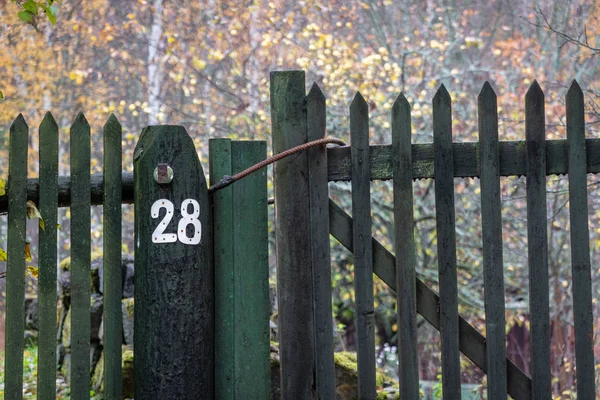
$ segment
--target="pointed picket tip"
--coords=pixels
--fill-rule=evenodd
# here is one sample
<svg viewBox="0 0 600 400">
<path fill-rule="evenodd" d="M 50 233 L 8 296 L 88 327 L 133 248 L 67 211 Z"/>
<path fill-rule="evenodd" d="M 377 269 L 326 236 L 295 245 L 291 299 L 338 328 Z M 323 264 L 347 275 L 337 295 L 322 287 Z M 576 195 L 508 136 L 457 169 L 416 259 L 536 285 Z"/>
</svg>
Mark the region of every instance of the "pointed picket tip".
<svg viewBox="0 0 600 400">
<path fill-rule="evenodd" d="M 368 106 L 365 99 L 359 91 L 357 91 L 352 101 L 350 108 L 353 109 L 359 108 L 360 109 L 365 108 L 365 110 Z"/>
<path fill-rule="evenodd" d="M 394 112 L 398 110 L 410 110 L 410 104 L 402 91 L 398 96 L 394 102 L 393 106 L 393 110 Z"/>
<path fill-rule="evenodd" d="M 438 104 L 443 103 L 450 104 L 451 100 L 450 94 L 449 93 L 445 87 L 442 83 L 436 92 L 436 93 L 433 99 L 433 102 Z"/>
<path fill-rule="evenodd" d="M 86 118 L 83 113 L 84 112 L 79 112 L 74 120 L 72 124 L 72 127 L 76 125 L 81 125 L 89 127 L 89 124 Z"/>
<path fill-rule="evenodd" d="M 24 128 L 28 129 L 28 126 L 26 122 L 24 117 L 23 117 L 22 113 L 19 113 L 19 114 L 14 120 L 11 125 L 10 129 L 15 129 L 24 127 Z"/>
<path fill-rule="evenodd" d="M 491 97 L 496 98 L 497 96 L 489 81 L 486 81 L 483 85 L 483 86 L 478 96 L 480 98 L 487 98 Z"/>
<path fill-rule="evenodd" d="M 118 120 L 114 114 L 115 113 L 111 113 L 109 117 L 104 125 L 104 130 L 108 129 L 106 128 L 119 127 L 120 129 L 121 125 L 120 122 Z"/>
<path fill-rule="evenodd" d="M 576 80 L 573 80 L 573 81 L 566 95 L 567 99 L 574 99 L 579 98 L 583 99 L 583 92 L 580 86 Z"/>
<path fill-rule="evenodd" d="M 325 99 L 325 96 L 318 84 L 314 81 L 313 83 L 307 97 L 311 97 L 317 99 Z"/>
<path fill-rule="evenodd" d="M 525 98 L 544 96 L 544 94 L 537 80 L 534 80 L 527 92 Z"/>
<path fill-rule="evenodd" d="M 49 128 L 53 129 L 58 128 L 58 126 L 52 114 L 48 111 L 45 115 L 40 125 L 40 129 L 45 128 Z"/>
</svg>

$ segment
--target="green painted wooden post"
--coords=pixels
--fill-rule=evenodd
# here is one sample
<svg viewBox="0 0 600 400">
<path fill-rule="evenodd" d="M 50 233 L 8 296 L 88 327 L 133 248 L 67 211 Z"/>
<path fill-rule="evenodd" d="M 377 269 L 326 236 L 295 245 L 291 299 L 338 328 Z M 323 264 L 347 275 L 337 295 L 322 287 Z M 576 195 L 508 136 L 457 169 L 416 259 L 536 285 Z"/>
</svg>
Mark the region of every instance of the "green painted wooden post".
<svg viewBox="0 0 600 400">
<path fill-rule="evenodd" d="M 575 80 L 571 86 L 566 98 L 567 112 L 567 134 L 569 145 L 569 190 L 570 212 L 571 247 L 575 339 L 577 387 L 577 396 L 581 399 L 593 399 L 595 395 L 595 382 L 593 338 L 592 280 L 591 275 L 589 236 L 588 217 L 585 132 L 584 101 L 583 92 Z"/>
<path fill-rule="evenodd" d="M 538 83 L 534 81 L 525 97 L 526 121 L 527 171 L 526 182 L 529 279 L 531 331 L 531 357 L 533 400 L 549 399 L 552 397 L 551 380 L 549 286 L 548 257 L 546 182 L 546 157 L 545 132 L 544 95 Z"/>
<path fill-rule="evenodd" d="M 72 294 L 71 307 L 71 366 L 70 375 L 71 397 L 74 400 L 90 399 L 90 307 L 91 285 L 90 271 L 91 253 L 91 242 L 90 233 L 91 229 L 90 168 L 90 127 L 83 114 L 79 113 L 71 126 L 70 139 L 71 189 L 71 290 Z"/>
<path fill-rule="evenodd" d="M 24 313 L 25 267 L 26 207 L 27 160 L 28 144 L 28 126 L 20 113 L 10 127 L 8 189 L 8 228 L 7 247 L 6 308 L 6 333 L 5 372 L 5 383 L 4 392 L 7 400 L 22 400 L 24 333 Z"/>
<path fill-rule="evenodd" d="M 57 296 L 56 290 L 57 280 L 57 226 L 58 192 L 57 188 L 58 174 L 58 127 L 51 114 L 47 113 L 40 126 L 39 133 L 39 162 L 40 186 L 39 209 L 44 221 L 44 229 L 39 229 L 39 276 L 38 285 L 39 317 L 38 368 L 38 400 L 44 400 L 56 399 L 56 318 Z"/>
<path fill-rule="evenodd" d="M 499 165 L 497 98 L 490 84 L 486 82 L 478 97 L 478 107 L 481 171 L 481 184 L 482 233 L 484 276 L 484 290 L 485 300 L 488 378 L 488 400 L 494 400 L 506 399 L 507 390 L 506 379 L 506 350 L 504 288 L 502 240 L 502 230 Z"/>
<path fill-rule="evenodd" d="M 214 399 L 214 315 L 211 223 L 208 193 L 203 171 L 192 140 L 182 126 L 163 125 L 147 127 L 143 131 L 134 153 L 135 207 L 135 268 L 136 272 L 134 340 L 135 400 L 161 399 L 171 400 Z"/>
<path fill-rule="evenodd" d="M 104 400 L 110 400 L 122 399 L 122 301 L 121 240 L 122 219 L 121 214 L 122 188 L 121 176 L 122 162 L 122 149 L 121 126 L 115 116 L 111 114 L 103 129 L 104 135 L 104 167 L 103 226 L 103 269 L 104 276 L 103 285 L 104 302 L 103 339 L 104 373 Z"/>
<path fill-rule="evenodd" d="M 266 169 L 261 169 L 226 188 L 215 192 L 212 198 L 214 237 L 215 301 L 215 388 L 216 398 L 220 400 L 248 398 L 253 399 L 268 399 L 270 394 L 269 292 L 268 279 L 268 230 L 267 207 L 267 180 Z M 220 180 L 223 176 L 239 172 L 266 158 L 266 141 L 233 141 L 226 139 L 211 139 L 210 144 L 210 174 L 211 184 Z"/>
<path fill-rule="evenodd" d="M 436 219 L 440 297 L 440 315 L 441 335 L 443 400 L 459 399 L 461 395 L 458 311 L 458 300 L 456 254 L 456 245 L 453 166 L 452 135 L 451 100 L 449 94 L 442 84 L 433 100 L 434 160 Z"/>
<path fill-rule="evenodd" d="M 310 219 L 308 168 L 307 152 L 303 152 L 277 162 L 274 167 L 277 263 L 277 280 L 279 315 L 280 363 L 281 371 L 281 395 L 283 399 L 313 399 L 315 384 L 315 356 L 313 290 L 313 274 L 311 258 L 309 217 Z M 273 141 L 273 153 L 276 154 L 307 141 L 307 118 L 304 71 L 271 72 L 271 110 Z"/>
<path fill-rule="evenodd" d="M 395 153 L 394 176 L 393 187 L 394 195 L 395 253 L 403 256 L 396 258 L 396 293 L 399 327 L 398 343 L 399 361 L 399 370 L 401 398 L 406 399 L 417 399 L 419 395 L 419 374 L 417 336 L 416 274 L 416 253 L 414 237 L 412 168 L 411 124 L 410 104 L 402 93 L 395 102 L 392 111 L 392 144 Z"/>
<path fill-rule="evenodd" d="M 369 125 L 368 106 L 361 94 L 357 92 L 351 104 L 350 111 L 351 154 L 352 164 L 352 198 L 353 232 L 354 284 L 355 289 L 356 309 L 358 378 L 358 396 L 360 400 L 376 399 L 376 374 L 375 331 L 373 281 L 372 244 L 370 240 L 371 234 L 371 218 L 369 136 Z"/>
</svg>

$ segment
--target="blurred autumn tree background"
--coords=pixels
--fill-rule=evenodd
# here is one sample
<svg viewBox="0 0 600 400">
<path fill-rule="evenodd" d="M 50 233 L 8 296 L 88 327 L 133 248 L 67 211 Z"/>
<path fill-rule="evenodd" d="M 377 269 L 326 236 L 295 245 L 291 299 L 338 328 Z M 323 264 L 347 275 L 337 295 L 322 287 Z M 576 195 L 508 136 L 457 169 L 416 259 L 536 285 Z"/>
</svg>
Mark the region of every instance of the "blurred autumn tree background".
<svg viewBox="0 0 600 400">
<path fill-rule="evenodd" d="M 401 91 L 412 104 L 413 143 L 432 142 L 431 99 L 442 82 L 453 97 L 453 128 L 455 141 L 477 141 L 476 97 L 484 82 L 490 80 L 498 96 L 501 141 L 524 139 L 524 94 L 535 78 L 546 92 L 547 139 L 565 138 L 565 94 L 572 80 L 576 78 L 586 95 L 588 137 L 597 137 L 600 118 L 600 6 L 593 1 L 573 0 L 532 2 L 524 0 L 365 0 L 361 2 L 305 0 L 217 0 L 168 2 L 163 0 L 97 0 L 56 2 L 56 24 L 44 15 L 20 21 L 24 1 L 0 0 L 0 121 L 0 177 L 7 178 L 8 127 L 17 114 L 22 112 L 34 133 L 46 111 L 52 111 L 62 132 L 60 175 L 69 175 L 68 131 L 76 112 L 83 111 L 92 127 L 92 172 L 101 173 L 101 127 L 112 112 L 124 126 L 124 170 L 132 171 L 132 152 L 140 131 L 148 124 L 166 123 L 184 125 L 194 139 L 203 165 L 207 167 L 208 138 L 263 139 L 270 143 L 269 70 L 290 68 L 307 70 L 307 85 L 316 80 L 327 96 L 327 135 L 349 140 L 348 105 L 358 89 L 370 104 L 372 144 L 390 144 L 390 108 Z M 568 398 L 574 385 L 574 358 L 567 184 L 564 176 L 548 177 L 548 216 L 550 249 L 552 356 L 555 393 Z M 529 373 L 528 298 L 525 179 L 502 178 L 508 357 Z M 455 179 L 460 312 L 483 333 L 484 322 L 479 181 L 472 179 Z M 332 240 L 333 296 L 339 348 L 354 350 L 353 258 Z M 419 277 L 436 289 L 437 281 L 433 180 L 415 182 L 415 233 L 418 247 Z M 381 364 L 393 371 L 397 327 L 394 300 L 386 286 L 376 279 L 376 321 Z M 393 242 L 392 190 L 389 182 L 372 183 L 373 234 L 390 249 Z M 594 314 L 600 316 L 598 286 L 600 259 L 600 201 L 597 176 L 589 176 Z M 421 379 L 436 380 L 439 369 L 439 334 L 420 320 Z M 132 206 L 124 206 L 123 252 L 133 252 Z M 69 255 L 69 211 L 61 209 L 60 259 Z M 350 212 L 350 186 L 345 183 L 331 183 L 331 195 Z M 93 247 L 101 249 L 102 207 L 93 208 Z M 464 358 L 464 382 L 485 383 L 484 375 Z M 30 177 L 37 176 L 37 136 L 30 136 Z M 32 221 L 28 233 L 35 263 L 38 224 Z M 6 216 L 0 222 L 0 246 L 5 248 Z M 599 318 L 594 340 L 600 360 Z"/>
</svg>

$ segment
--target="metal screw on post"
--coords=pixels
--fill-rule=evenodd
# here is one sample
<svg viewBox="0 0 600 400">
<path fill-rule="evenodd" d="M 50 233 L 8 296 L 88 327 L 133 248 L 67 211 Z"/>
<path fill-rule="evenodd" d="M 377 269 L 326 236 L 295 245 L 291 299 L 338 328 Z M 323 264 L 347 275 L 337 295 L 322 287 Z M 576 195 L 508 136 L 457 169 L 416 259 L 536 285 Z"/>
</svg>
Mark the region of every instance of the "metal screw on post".
<svg viewBox="0 0 600 400">
<path fill-rule="evenodd" d="M 163 163 L 159 163 L 155 169 L 153 174 L 155 181 L 159 184 L 168 184 L 172 181 L 173 177 L 173 172 L 172 168 L 168 165 Z"/>
</svg>

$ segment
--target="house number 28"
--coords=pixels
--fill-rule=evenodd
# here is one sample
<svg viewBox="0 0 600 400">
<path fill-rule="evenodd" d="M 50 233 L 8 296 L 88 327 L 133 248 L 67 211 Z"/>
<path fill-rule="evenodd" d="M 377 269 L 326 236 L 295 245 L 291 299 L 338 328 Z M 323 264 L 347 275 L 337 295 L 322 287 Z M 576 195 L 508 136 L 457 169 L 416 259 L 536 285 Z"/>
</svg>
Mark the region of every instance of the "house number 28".
<svg viewBox="0 0 600 400">
<path fill-rule="evenodd" d="M 182 202 L 180 212 L 182 217 L 179 221 L 177 229 L 177 233 L 163 233 L 173 217 L 174 210 L 174 206 L 172 202 L 166 199 L 159 199 L 152 204 L 151 211 L 151 216 L 155 219 L 159 217 L 159 212 L 161 208 L 166 208 L 166 213 L 162 220 L 153 232 L 152 237 L 153 243 L 175 243 L 178 239 L 181 243 L 192 245 L 199 244 L 201 240 L 201 224 L 198 219 L 200 212 L 200 207 L 198 201 L 191 199 L 187 199 Z M 187 235 L 187 227 L 192 224 L 194 229 L 192 238 Z M 188 208 L 191 204 L 192 211 L 190 214 Z"/>
</svg>

